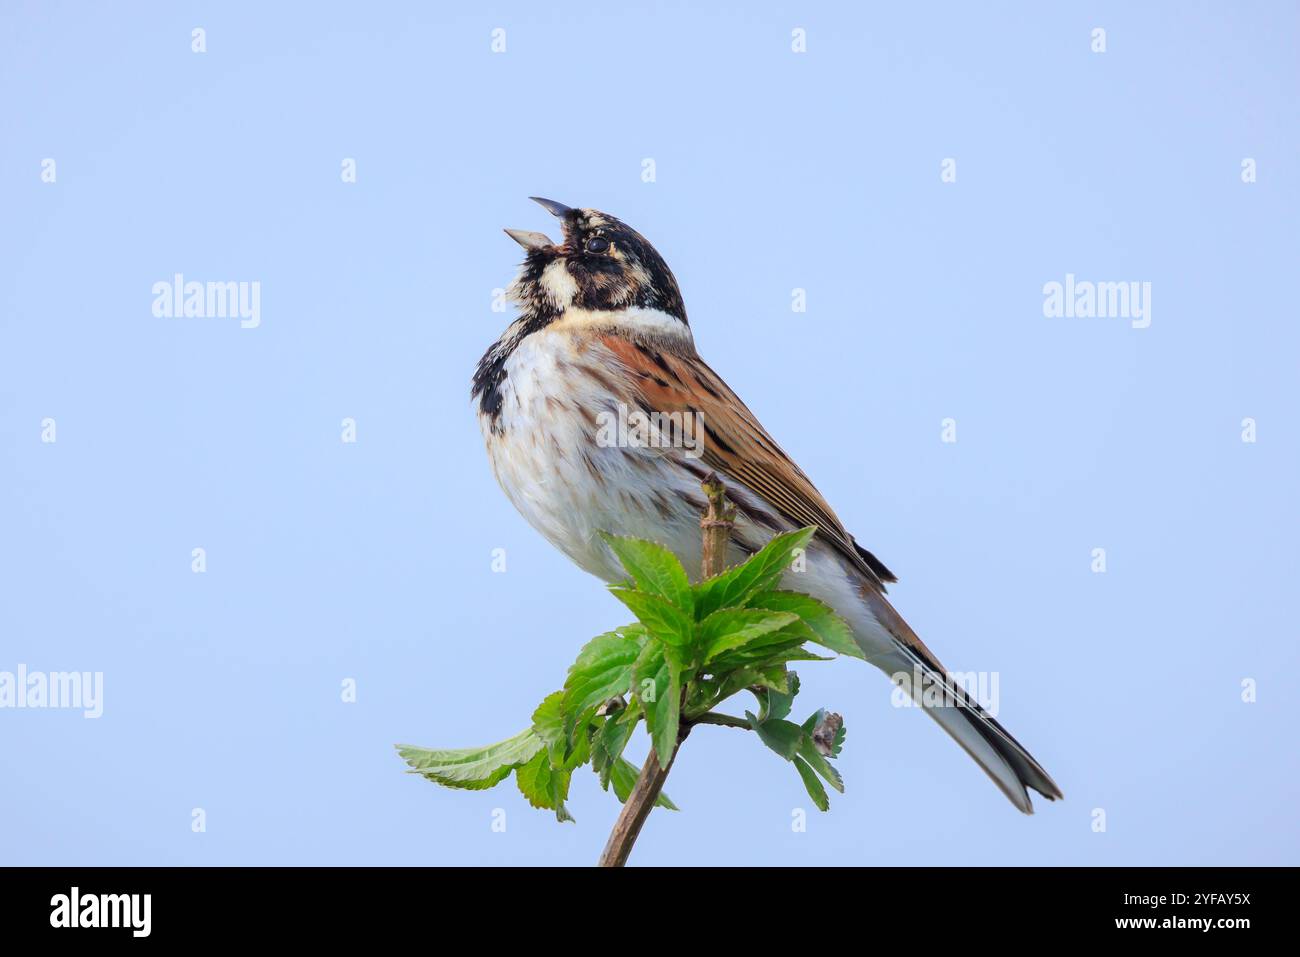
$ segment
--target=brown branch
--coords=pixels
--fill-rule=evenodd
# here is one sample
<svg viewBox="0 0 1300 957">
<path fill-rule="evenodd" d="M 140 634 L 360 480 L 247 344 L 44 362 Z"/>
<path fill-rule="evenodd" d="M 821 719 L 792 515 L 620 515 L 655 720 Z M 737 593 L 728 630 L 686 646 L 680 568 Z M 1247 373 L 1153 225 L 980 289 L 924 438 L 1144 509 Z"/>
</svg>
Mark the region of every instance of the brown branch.
<svg viewBox="0 0 1300 957">
<path fill-rule="evenodd" d="M 652 747 L 632 791 L 624 805 L 598 862 L 599 867 L 621 867 L 625 865 L 643 826 L 658 799 L 682 743 L 690 732 L 691 725 L 683 720 L 679 727 L 678 740 L 667 766 L 661 767 L 656 750 Z M 702 577 L 709 578 L 721 573 L 726 568 L 726 557 L 736 511 L 727 501 L 723 484 L 714 472 L 701 483 L 709 503 L 700 522 L 702 533 Z M 730 716 L 704 715 L 697 722 L 741 727 L 740 719 L 720 720 Z"/>
<path fill-rule="evenodd" d="M 652 747 L 632 791 L 624 805 L 598 862 L 598 867 L 621 867 L 625 865 L 635 842 L 645 822 L 658 799 L 681 744 L 689 732 L 689 725 L 682 724 L 677 744 L 667 767 L 660 766 L 656 750 Z"/>
</svg>

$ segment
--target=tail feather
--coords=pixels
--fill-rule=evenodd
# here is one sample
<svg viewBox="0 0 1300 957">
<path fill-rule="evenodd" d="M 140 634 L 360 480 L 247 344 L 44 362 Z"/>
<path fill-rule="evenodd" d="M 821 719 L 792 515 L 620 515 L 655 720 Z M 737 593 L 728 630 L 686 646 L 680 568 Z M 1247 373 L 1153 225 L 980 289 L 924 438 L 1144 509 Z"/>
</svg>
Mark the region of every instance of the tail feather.
<svg viewBox="0 0 1300 957">
<path fill-rule="evenodd" d="M 952 681 L 938 660 L 881 594 L 868 592 L 865 597 L 875 621 L 889 633 L 895 644 L 895 652 L 874 661 L 888 673 L 919 671 L 922 676 L 921 687 L 911 686 L 911 693 L 933 719 L 974 759 L 1018 809 L 1027 814 L 1034 813 L 1027 789 L 1032 788 L 1050 801 L 1063 798 L 1061 790 L 1043 768 L 1018 741 L 961 688 Z M 941 707 L 924 705 L 925 690 L 941 689 Z"/>
<path fill-rule="evenodd" d="M 1026 814 L 1033 814 L 1033 807 L 1023 780 L 1001 751 L 981 732 L 976 722 L 970 719 L 964 709 L 926 707 L 926 711 L 970 756 L 987 774 L 1017 809 Z"/>
<path fill-rule="evenodd" d="M 923 700 L 925 690 L 941 685 L 946 703 L 937 707 L 925 705 L 925 711 L 979 764 L 1017 808 L 1028 815 L 1034 811 L 1026 788 L 1032 788 L 1050 801 L 1064 797 L 1059 788 L 1047 773 L 1020 743 L 961 689 L 945 676 L 927 668 L 923 673 L 922 689 L 911 689 L 918 701 Z M 904 657 L 899 663 L 906 667 L 910 659 Z"/>
</svg>

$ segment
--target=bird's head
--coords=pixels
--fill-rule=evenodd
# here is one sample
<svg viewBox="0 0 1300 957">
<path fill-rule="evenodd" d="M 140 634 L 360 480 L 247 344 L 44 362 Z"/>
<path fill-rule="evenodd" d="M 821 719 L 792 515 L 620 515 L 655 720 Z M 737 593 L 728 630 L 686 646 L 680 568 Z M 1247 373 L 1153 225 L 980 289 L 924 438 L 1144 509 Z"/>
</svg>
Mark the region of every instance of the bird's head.
<svg viewBox="0 0 1300 957">
<path fill-rule="evenodd" d="M 634 310 L 648 315 L 662 314 L 664 323 L 679 322 L 684 329 L 687 325 L 686 312 L 676 280 L 662 257 L 640 233 L 616 218 L 596 210 L 572 208 L 553 201 L 534 197 L 533 199 L 561 221 L 563 240 L 558 244 L 543 233 L 510 229 L 504 230 L 528 252 L 519 275 L 508 292 L 525 314 L 548 320 L 570 314 L 603 315 Z"/>
</svg>

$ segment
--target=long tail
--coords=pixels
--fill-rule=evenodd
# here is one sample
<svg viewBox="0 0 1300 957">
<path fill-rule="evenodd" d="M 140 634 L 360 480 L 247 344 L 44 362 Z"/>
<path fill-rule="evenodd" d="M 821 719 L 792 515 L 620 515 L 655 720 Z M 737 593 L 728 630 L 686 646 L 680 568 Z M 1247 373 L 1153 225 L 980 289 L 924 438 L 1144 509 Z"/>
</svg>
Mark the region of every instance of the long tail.
<svg viewBox="0 0 1300 957">
<path fill-rule="evenodd" d="M 1062 791 L 1027 750 L 958 686 L 948 678 L 946 670 L 883 595 L 869 589 L 864 597 L 874 619 L 893 639 L 894 649 L 885 655 L 872 655 L 872 661 L 888 673 L 921 674 L 921 682 L 912 682 L 909 689 L 916 700 L 923 703 L 928 690 L 931 702 L 937 695 L 944 705 L 937 707 L 926 706 L 925 710 L 982 768 L 1015 806 L 1026 814 L 1034 813 L 1027 789 L 1032 788 L 1049 800 L 1063 799 Z"/>
</svg>

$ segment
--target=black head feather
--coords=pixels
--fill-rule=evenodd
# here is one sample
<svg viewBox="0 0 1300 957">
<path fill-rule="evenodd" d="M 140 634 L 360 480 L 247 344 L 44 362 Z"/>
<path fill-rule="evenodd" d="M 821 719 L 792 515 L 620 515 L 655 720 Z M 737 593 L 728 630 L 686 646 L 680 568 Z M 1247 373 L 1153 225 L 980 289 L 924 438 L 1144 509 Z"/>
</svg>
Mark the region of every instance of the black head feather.
<svg viewBox="0 0 1300 957">
<path fill-rule="evenodd" d="M 578 289 L 571 304 L 589 310 L 612 310 L 634 307 L 659 310 L 687 324 L 685 306 L 675 278 L 661 255 L 639 232 L 613 216 L 591 209 L 572 209 L 563 215 L 564 244 L 550 248 L 563 262 Z M 539 250 L 535 255 L 544 256 L 549 250 Z"/>
<path fill-rule="evenodd" d="M 501 408 L 501 385 L 505 377 L 505 363 L 520 341 L 560 318 L 565 310 L 573 307 L 591 311 L 616 311 L 630 308 L 655 309 L 688 325 L 685 306 L 675 278 L 663 258 L 639 232 L 612 216 L 593 209 L 574 209 L 551 203 L 562 222 L 564 241 L 558 244 L 531 247 L 509 294 L 520 308 L 520 316 L 481 359 L 473 379 L 472 396 L 479 399 L 479 410 L 495 419 Z"/>
</svg>

